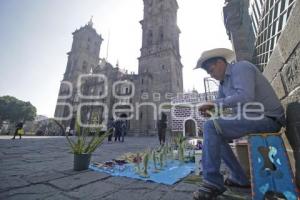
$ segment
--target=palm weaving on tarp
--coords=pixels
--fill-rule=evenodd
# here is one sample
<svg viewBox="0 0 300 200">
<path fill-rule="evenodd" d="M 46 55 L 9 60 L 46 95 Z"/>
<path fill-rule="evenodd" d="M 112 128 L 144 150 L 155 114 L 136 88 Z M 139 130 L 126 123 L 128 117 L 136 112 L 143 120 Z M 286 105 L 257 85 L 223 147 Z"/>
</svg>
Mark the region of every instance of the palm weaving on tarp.
<svg viewBox="0 0 300 200">
<path fill-rule="evenodd" d="M 109 173 L 110 175 L 115 176 L 122 176 L 137 179 L 148 181 L 151 181 L 168 185 L 172 185 L 174 184 L 191 173 L 195 169 L 195 165 L 193 162 L 185 163 L 180 163 L 180 162 L 176 160 L 174 161 L 168 162 L 167 164 L 163 169 L 156 173 L 154 171 L 154 167 L 151 161 L 150 163 L 149 161 L 148 172 L 149 177 L 145 178 L 136 173 L 135 165 L 133 164 L 126 164 L 120 167 L 121 166 L 115 166 L 111 169 L 105 169 L 100 167 L 100 168 L 94 165 L 93 164 L 89 166 L 89 169 L 99 172 Z"/>
</svg>

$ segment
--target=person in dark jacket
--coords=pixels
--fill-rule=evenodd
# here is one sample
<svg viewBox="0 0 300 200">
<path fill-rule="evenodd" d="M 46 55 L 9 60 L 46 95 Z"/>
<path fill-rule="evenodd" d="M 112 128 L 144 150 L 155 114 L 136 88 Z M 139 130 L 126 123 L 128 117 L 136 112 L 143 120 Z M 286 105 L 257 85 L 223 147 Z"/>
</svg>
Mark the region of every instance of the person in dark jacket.
<svg viewBox="0 0 300 200">
<path fill-rule="evenodd" d="M 110 118 L 107 125 L 107 130 L 112 129 L 110 128 L 114 128 L 115 124 L 114 126 L 115 123 L 113 118 Z M 112 142 L 113 133 L 108 136 L 108 141 L 109 143 Z"/>
<path fill-rule="evenodd" d="M 119 119 L 118 118 L 115 122 L 115 127 L 114 125 L 115 129 L 115 143 L 118 139 L 119 142 L 120 140 L 122 128 L 122 121 Z"/>
<path fill-rule="evenodd" d="M 121 117 L 121 128 L 120 130 L 121 142 L 124 142 L 124 138 L 127 133 L 127 126 L 128 128 L 127 124 L 127 121 L 125 120 L 127 117 L 127 115 L 126 114 L 122 114 Z"/>
<path fill-rule="evenodd" d="M 121 142 L 124 142 L 124 138 L 127 133 L 127 121 L 126 120 L 122 120 L 121 129 Z"/>
<path fill-rule="evenodd" d="M 19 122 L 16 126 L 16 127 L 13 138 L 11 139 L 15 139 L 16 135 L 18 134 L 19 135 L 19 139 L 21 139 L 21 135 L 24 133 L 23 126 L 23 122 Z"/>
<path fill-rule="evenodd" d="M 164 113 L 161 114 L 161 119 L 157 121 L 159 122 L 157 124 L 158 130 L 158 134 L 160 145 L 163 145 L 165 142 L 166 133 L 167 123 L 167 115 Z"/>
</svg>

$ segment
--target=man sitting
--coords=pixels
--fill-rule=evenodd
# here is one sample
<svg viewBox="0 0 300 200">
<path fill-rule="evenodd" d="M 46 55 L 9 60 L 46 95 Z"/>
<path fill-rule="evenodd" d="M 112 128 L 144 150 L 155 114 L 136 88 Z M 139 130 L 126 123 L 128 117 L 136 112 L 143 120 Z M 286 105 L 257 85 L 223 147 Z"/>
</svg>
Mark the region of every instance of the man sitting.
<svg viewBox="0 0 300 200">
<path fill-rule="evenodd" d="M 220 110 L 223 108 L 232 108 L 234 114 L 230 117 L 222 116 L 214 120 L 209 120 L 204 123 L 203 136 L 204 134 L 202 163 L 203 165 L 203 176 L 204 180 L 203 184 L 194 195 L 194 200 L 205 199 L 212 199 L 221 194 L 226 190 L 224 183 L 223 176 L 220 172 L 221 159 L 225 163 L 230 171 L 230 175 L 225 184 L 243 187 L 249 186 L 249 182 L 243 170 L 228 143 L 228 141 L 239 138 L 251 133 L 271 132 L 275 132 L 279 131 L 285 122 L 284 110 L 271 85 L 254 64 L 247 61 L 241 61 L 233 64 L 229 64 L 230 60 L 234 57 L 234 52 L 228 49 L 220 48 L 203 52 L 198 61 L 196 68 L 202 68 L 215 79 L 220 81 L 218 96 L 216 100 L 206 103 L 198 108 L 203 115 L 213 108 Z"/>
</svg>

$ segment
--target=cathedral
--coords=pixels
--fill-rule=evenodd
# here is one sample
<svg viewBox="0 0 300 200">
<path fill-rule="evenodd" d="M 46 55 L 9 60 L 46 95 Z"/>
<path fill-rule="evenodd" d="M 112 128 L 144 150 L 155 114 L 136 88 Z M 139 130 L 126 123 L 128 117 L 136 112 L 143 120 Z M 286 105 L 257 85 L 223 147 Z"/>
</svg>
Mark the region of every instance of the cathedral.
<svg viewBox="0 0 300 200">
<path fill-rule="evenodd" d="M 138 74 L 129 74 L 125 71 L 120 70 L 118 65 L 114 66 L 110 64 L 107 60 L 99 58 L 100 50 L 103 39 L 96 31 L 93 27 L 92 21 L 74 32 L 71 50 L 68 54 L 68 62 L 60 88 L 54 116 L 67 127 L 74 129 L 76 121 L 82 126 L 97 124 L 103 124 L 105 129 L 109 119 L 121 117 L 125 117 L 128 123 L 128 134 L 133 135 L 153 135 L 157 133 L 157 121 L 160 117 L 161 112 L 167 112 L 170 121 L 170 114 L 165 107 L 170 104 L 171 100 L 183 91 L 182 66 L 179 48 L 179 38 L 180 30 L 177 25 L 177 15 L 178 5 L 176 0 L 144 0 L 144 13 L 143 18 L 140 22 L 142 29 L 142 43 L 140 51 L 138 70 Z"/>
</svg>

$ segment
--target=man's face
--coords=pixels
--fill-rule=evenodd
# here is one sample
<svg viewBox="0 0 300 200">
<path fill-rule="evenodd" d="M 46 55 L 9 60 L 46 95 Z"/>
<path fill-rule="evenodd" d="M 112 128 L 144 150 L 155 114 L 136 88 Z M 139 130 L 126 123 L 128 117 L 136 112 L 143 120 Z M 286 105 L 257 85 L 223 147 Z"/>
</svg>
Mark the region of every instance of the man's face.
<svg viewBox="0 0 300 200">
<path fill-rule="evenodd" d="M 222 81 L 224 79 L 226 68 L 226 63 L 222 60 L 221 59 L 217 60 L 214 64 L 212 64 L 208 67 L 207 72 L 211 77 L 217 80 Z"/>
</svg>

